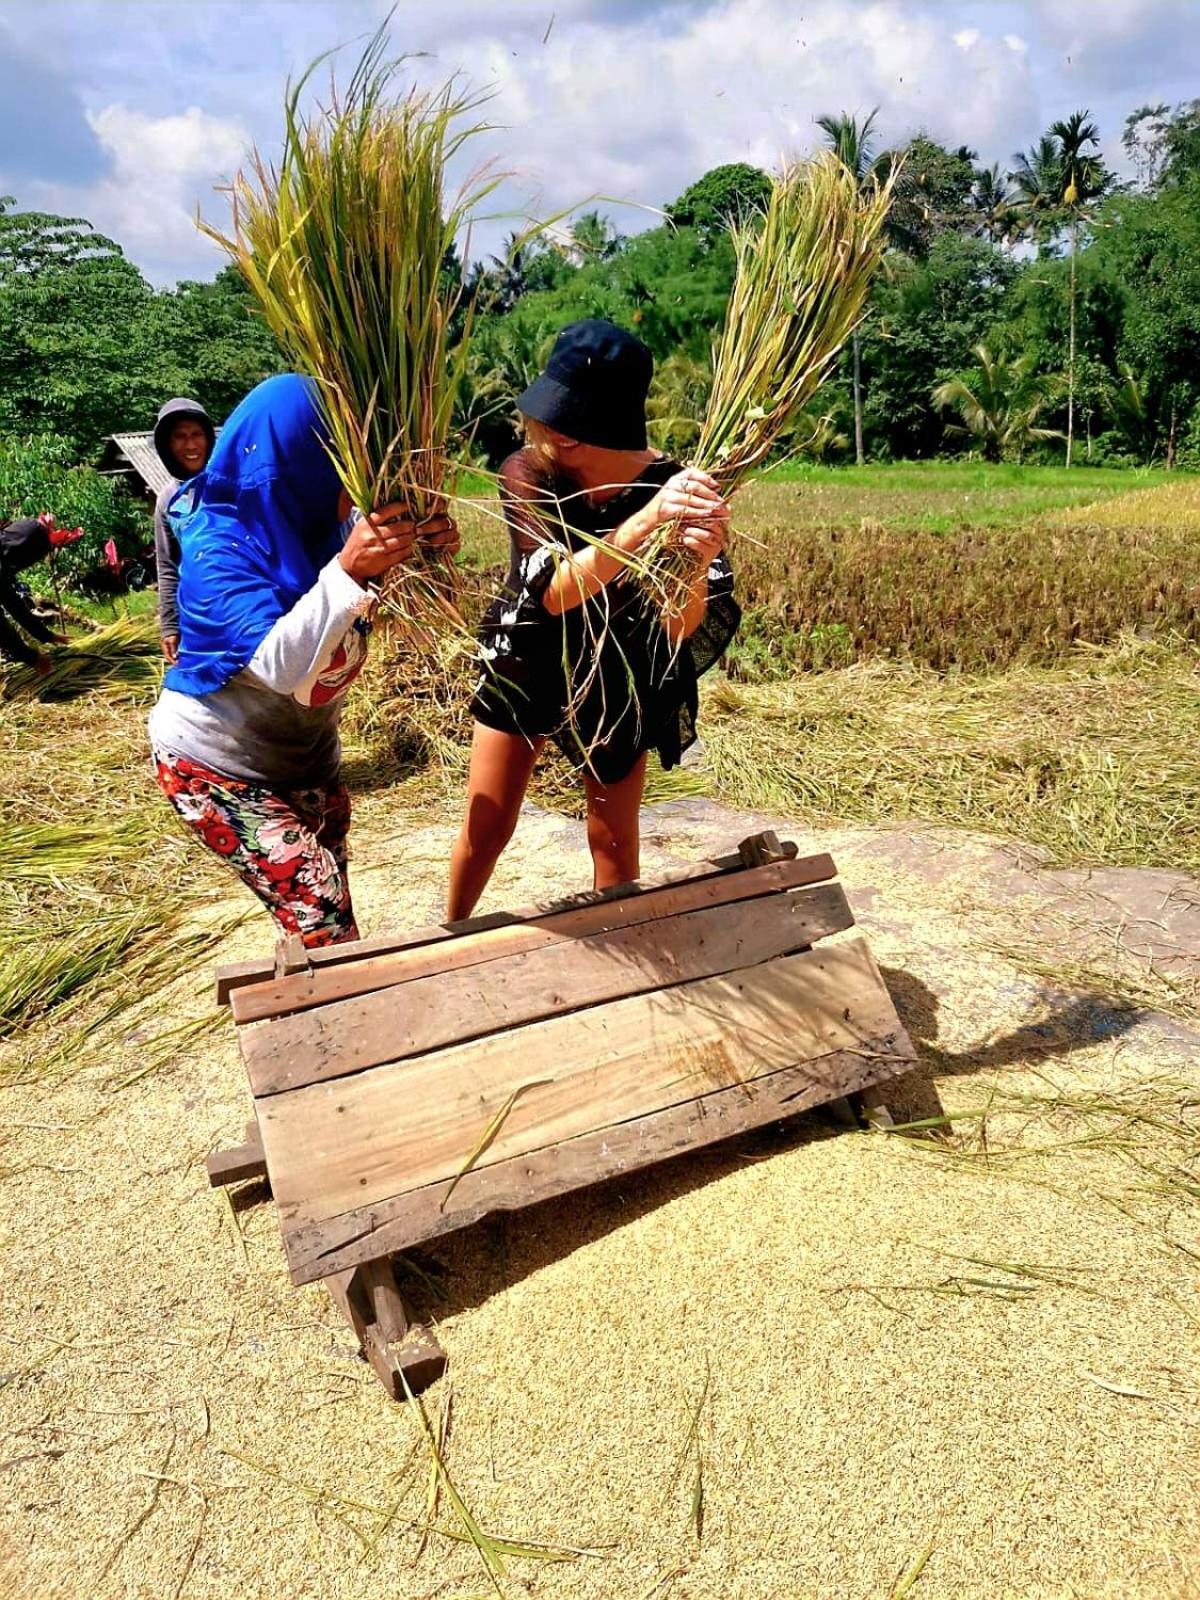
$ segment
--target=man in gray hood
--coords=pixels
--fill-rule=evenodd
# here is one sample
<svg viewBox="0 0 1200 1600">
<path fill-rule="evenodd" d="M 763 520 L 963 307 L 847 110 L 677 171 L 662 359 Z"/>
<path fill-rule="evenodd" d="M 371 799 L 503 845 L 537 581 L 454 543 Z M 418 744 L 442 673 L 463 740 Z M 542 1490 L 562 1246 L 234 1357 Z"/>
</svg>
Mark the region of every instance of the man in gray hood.
<svg viewBox="0 0 1200 1600">
<path fill-rule="evenodd" d="M 176 397 L 163 405 L 158 414 L 153 435 L 156 451 L 174 480 L 157 497 L 154 518 L 159 621 L 163 656 L 173 664 L 178 650 L 179 626 L 176 599 L 180 551 L 166 515 L 167 505 L 182 481 L 195 476 L 207 464 L 215 439 L 215 429 L 203 407 L 195 400 Z"/>
</svg>

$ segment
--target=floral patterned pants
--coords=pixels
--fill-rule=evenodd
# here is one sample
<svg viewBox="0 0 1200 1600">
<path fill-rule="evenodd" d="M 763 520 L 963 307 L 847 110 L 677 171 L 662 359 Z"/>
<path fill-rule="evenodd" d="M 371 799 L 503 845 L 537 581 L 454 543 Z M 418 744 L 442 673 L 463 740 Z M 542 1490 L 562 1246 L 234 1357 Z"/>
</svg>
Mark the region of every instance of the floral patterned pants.
<svg viewBox="0 0 1200 1600">
<path fill-rule="evenodd" d="M 211 850 L 223 858 L 269 910 L 284 933 L 299 933 L 307 947 L 315 948 L 358 938 L 348 882 L 346 841 L 350 822 L 350 799 L 344 784 L 279 791 L 215 772 L 194 761 L 154 751 L 155 778 L 178 814 Z"/>
</svg>

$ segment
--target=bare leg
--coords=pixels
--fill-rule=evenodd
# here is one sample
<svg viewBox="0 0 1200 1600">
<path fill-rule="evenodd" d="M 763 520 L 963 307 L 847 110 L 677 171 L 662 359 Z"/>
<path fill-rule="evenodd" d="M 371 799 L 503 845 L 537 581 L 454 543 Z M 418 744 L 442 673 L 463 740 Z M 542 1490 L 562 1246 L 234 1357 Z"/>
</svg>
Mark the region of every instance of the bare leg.
<svg viewBox="0 0 1200 1600">
<path fill-rule="evenodd" d="M 447 909 L 449 921 L 470 916 L 515 828 L 519 810 L 544 740 L 529 741 L 520 736 L 492 729 L 476 721 L 473 737 L 465 815 L 462 829 L 452 851 Z"/>
<path fill-rule="evenodd" d="M 645 779 L 646 754 L 643 753 L 627 776 L 618 783 L 605 785 L 585 773 L 584 778 L 587 797 L 587 835 L 594 866 L 594 887 L 598 890 L 637 879 L 640 868 L 639 815 Z"/>
</svg>

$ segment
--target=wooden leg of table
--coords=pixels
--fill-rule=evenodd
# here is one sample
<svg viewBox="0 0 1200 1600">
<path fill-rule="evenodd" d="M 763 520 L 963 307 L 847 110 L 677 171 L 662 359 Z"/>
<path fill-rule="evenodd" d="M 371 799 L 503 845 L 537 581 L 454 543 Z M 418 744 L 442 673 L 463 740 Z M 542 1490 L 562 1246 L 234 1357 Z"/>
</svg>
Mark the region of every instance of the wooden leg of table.
<svg viewBox="0 0 1200 1600">
<path fill-rule="evenodd" d="M 268 1176 L 257 1119 L 252 1117 L 247 1124 L 244 1144 L 213 1152 L 205 1159 L 210 1186 L 220 1187 Z"/>
<path fill-rule="evenodd" d="M 353 1328 L 363 1353 L 392 1399 L 404 1400 L 405 1387 L 415 1395 L 431 1385 L 444 1373 L 448 1357 L 426 1328 L 412 1325 L 396 1283 L 389 1259 L 382 1258 L 324 1279 L 332 1299 Z"/>
</svg>

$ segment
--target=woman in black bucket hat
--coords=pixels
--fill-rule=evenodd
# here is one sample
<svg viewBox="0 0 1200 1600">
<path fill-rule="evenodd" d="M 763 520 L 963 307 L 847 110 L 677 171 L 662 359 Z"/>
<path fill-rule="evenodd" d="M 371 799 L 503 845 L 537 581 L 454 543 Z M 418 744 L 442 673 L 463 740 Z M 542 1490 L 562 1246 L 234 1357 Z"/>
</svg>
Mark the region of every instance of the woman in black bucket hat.
<svg viewBox="0 0 1200 1600">
<path fill-rule="evenodd" d="M 664 767 L 675 766 L 695 737 L 698 677 L 723 653 L 740 620 L 727 557 L 728 509 L 709 475 L 681 467 L 647 446 L 645 403 L 653 368 L 651 353 L 636 337 L 604 320 L 586 320 L 561 331 L 545 370 L 517 400 L 527 441 L 501 468 L 501 491 L 511 542 L 511 564 L 504 590 L 488 610 L 480 633 L 481 671 L 471 710 L 475 718 L 466 813 L 452 856 L 448 909 L 451 920 L 470 915 L 511 835 L 537 759 L 547 739 L 555 742 L 582 776 L 586 792 L 588 838 L 597 889 L 637 878 L 639 867 L 638 817 L 649 750 L 656 750 Z M 631 576 L 628 560 L 666 523 L 676 523 L 696 562 L 687 604 L 670 624 Z"/>
</svg>

